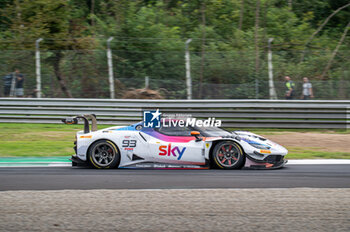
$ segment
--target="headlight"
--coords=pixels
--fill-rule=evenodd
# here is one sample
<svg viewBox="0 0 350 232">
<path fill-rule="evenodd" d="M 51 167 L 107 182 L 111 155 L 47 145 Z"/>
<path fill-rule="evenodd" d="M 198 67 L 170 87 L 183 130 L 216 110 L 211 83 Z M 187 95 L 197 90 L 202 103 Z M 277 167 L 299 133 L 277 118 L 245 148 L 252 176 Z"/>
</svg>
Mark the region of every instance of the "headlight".
<svg viewBox="0 0 350 232">
<path fill-rule="evenodd" d="M 266 145 L 253 143 L 249 143 L 250 145 L 258 149 L 266 149 L 264 150 L 269 149 L 270 149 L 270 147 Z"/>
</svg>

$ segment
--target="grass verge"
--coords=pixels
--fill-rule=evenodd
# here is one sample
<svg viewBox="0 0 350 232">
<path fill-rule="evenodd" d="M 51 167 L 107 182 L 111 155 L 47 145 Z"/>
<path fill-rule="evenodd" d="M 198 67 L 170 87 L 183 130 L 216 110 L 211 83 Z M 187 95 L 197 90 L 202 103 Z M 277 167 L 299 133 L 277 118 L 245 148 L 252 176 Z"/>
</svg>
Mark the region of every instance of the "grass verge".
<svg viewBox="0 0 350 232">
<path fill-rule="evenodd" d="M 1 143 L 0 148 L 0 157 L 40 157 L 63 156 L 69 156 L 73 154 L 73 143 L 76 132 L 83 129 L 82 125 L 47 124 L 28 124 L 6 123 L 0 123 L 0 139 Z M 319 158 L 346 159 L 350 159 L 350 153 L 336 152 L 328 152 L 316 147 L 300 147 L 296 143 L 295 146 L 286 148 L 289 150 L 288 159 L 313 159 Z M 279 134 L 283 134 L 283 132 L 305 132 L 336 134 L 350 133 L 349 131 L 340 130 L 294 129 L 245 129 L 255 133 L 267 135 Z M 99 125 L 99 129 L 110 127 L 112 125 Z"/>
<path fill-rule="evenodd" d="M 286 132 L 291 132 L 308 133 L 313 132 L 311 133 L 331 134 L 350 134 L 350 130 L 344 129 L 287 129 L 269 128 L 231 128 L 227 129 L 230 131 L 237 130 L 249 131 L 257 134 L 272 135 L 277 135 Z"/>
<path fill-rule="evenodd" d="M 286 155 L 287 159 L 350 159 L 350 153 L 342 152 L 331 152 L 323 151 L 318 148 L 306 147 L 285 147 L 287 148 L 289 152 L 287 156 Z"/>
<path fill-rule="evenodd" d="M 82 130 L 83 126 L 81 125 L 47 124 L 28 124 L 6 123 L 0 123 L 0 139 L 1 143 L 0 148 L 0 157 L 37 157 L 60 156 L 69 156 L 74 153 L 73 144 L 76 132 Z M 100 125 L 99 129 L 110 127 L 107 125 Z"/>
</svg>

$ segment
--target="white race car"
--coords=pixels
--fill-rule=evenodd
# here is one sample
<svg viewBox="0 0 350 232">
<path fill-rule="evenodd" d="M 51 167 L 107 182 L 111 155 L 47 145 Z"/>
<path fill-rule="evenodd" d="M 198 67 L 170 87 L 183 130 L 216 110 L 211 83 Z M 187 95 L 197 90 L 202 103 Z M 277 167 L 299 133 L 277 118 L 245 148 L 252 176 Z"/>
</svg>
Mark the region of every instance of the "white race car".
<svg viewBox="0 0 350 232">
<path fill-rule="evenodd" d="M 187 168 L 192 169 L 199 168 L 205 169 L 210 168 L 233 169 L 247 168 L 266 169 L 280 168 L 284 166 L 287 161 L 284 158 L 288 152 L 285 148 L 271 141 L 253 133 L 245 131 L 235 131 L 231 132 L 215 127 L 180 127 L 172 125 L 166 127 L 154 128 L 144 127 L 142 122 L 127 126 L 118 126 L 97 130 L 96 115 L 85 115 L 72 118 L 68 118 L 61 120 L 67 124 L 77 124 L 79 118 L 84 120 L 84 130 L 76 133 L 75 150 L 76 154 L 71 157 L 73 167 L 80 164 L 90 165 L 97 168 L 137 168 L 180 169 Z M 90 131 L 89 119 L 93 120 Z"/>
</svg>

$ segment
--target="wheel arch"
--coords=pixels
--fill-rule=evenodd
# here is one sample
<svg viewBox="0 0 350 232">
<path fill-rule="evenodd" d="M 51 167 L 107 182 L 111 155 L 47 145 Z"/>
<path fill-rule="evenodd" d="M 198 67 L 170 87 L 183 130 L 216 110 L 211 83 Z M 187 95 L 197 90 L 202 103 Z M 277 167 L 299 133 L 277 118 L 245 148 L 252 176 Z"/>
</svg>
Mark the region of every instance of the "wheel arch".
<svg viewBox="0 0 350 232">
<path fill-rule="evenodd" d="M 102 141 L 106 141 L 111 143 L 115 148 L 121 157 L 121 153 L 119 147 L 116 145 L 117 144 L 110 139 L 106 138 L 99 138 L 94 141 L 89 145 L 87 150 L 86 159 L 89 164 L 89 165 L 93 165 L 90 160 L 90 150 L 95 143 Z M 118 167 L 120 163 L 120 158 L 119 161 L 116 167 Z"/>
<path fill-rule="evenodd" d="M 93 144 L 97 143 L 95 142 L 104 141 L 102 140 L 110 141 L 116 148 L 119 153 L 120 153 L 120 150 L 116 143 L 111 140 L 112 139 L 104 138 L 99 138 L 90 143 L 89 147 L 88 145 L 87 153 L 89 152 Z"/>
<path fill-rule="evenodd" d="M 213 168 L 215 165 L 213 159 L 213 151 L 216 145 L 221 142 L 226 141 L 231 141 L 235 143 L 239 146 L 242 151 L 242 153 L 244 157 L 244 162 L 242 163 L 245 163 L 246 157 L 247 156 L 241 144 L 238 142 L 234 140 L 228 139 L 219 139 L 214 141 L 213 140 L 212 145 L 209 151 L 209 162 L 210 168 Z"/>
</svg>

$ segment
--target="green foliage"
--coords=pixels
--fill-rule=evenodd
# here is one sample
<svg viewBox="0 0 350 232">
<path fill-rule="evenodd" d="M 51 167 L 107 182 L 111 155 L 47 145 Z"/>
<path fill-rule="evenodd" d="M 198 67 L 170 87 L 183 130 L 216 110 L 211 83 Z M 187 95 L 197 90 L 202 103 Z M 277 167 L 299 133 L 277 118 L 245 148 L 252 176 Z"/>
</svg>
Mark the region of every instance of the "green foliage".
<svg viewBox="0 0 350 232">
<path fill-rule="evenodd" d="M 321 32 L 313 39 L 302 63 L 300 57 L 308 39 L 331 13 L 349 2 L 345 0 L 293 0 L 291 9 L 286 0 L 261 0 L 259 19 L 258 41 L 260 70 L 255 71 L 255 26 L 256 0 L 164 0 L 160 1 L 146 0 L 129 1 L 125 0 L 0 0 L 0 46 L 1 52 L 0 74 L 4 75 L 20 65 L 23 73 L 27 75 L 26 86 L 34 88 L 35 71 L 33 66 L 34 58 L 35 40 L 41 37 L 42 63 L 43 82 L 56 86 L 61 82 L 51 77 L 58 76 L 58 71 L 64 77 L 73 96 L 88 97 L 108 97 L 108 87 L 105 49 L 107 38 L 113 35 L 114 39 L 111 44 L 116 78 L 122 80 L 133 79 L 124 83 L 126 89 L 132 86 L 132 82 L 142 83 L 145 75 L 160 83 L 153 82 L 153 88 L 166 89 L 168 98 L 185 97 L 184 84 L 185 69 L 184 60 L 184 42 L 189 38 L 194 39 L 190 45 L 191 57 L 191 67 L 195 96 L 199 96 L 199 81 L 203 75 L 203 85 L 213 84 L 220 88 L 224 85 L 241 85 L 234 89 L 239 96 L 250 98 L 255 96 L 254 83 L 257 78 L 263 90 L 265 89 L 267 78 L 267 39 L 273 37 L 274 41 L 272 45 L 275 81 L 283 81 L 283 76 L 287 74 L 298 80 L 304 76 L 310 77 L 312 81 L 318 81 L 349 20 L 350 7 L 344 9 L 332 18 Z M 350 81 L 349 75 L 343 75 L 349 70 L 350 64 L 349 50 L 350 44 L 348 34 L 325 79 Z M 65 96 L 58 89 L 49 94 L 50 87 L 46 86 L 44 90 L 48 96 Z M 234 98 L 238 95 L 231 94 L 229 90 L 222 90 L 220 97 Z M 206 98 L 218 96 L 204 89 Z M 171 83 L 181 83 L 175 88 Z M 242 20 L 242 29 L 238 28 Z M 262 91 L 261 96 L 267 96 Z"/>
<path fill-rule="evenodd" d="M 29 156 L 68 156 L 74 154 L 73 145 L 74 137 L 76 132 L 82 130 L 82 125 L 73 125 L 69 126 L 65 125 L 46 124 L 6 124 L 2 123 L 0 126 L 0 138 L 2 142 L 0 149 L 0 157 Z M 108 127 L 107 124 L 99 127 L 104 128 Z"/>
</svg>

